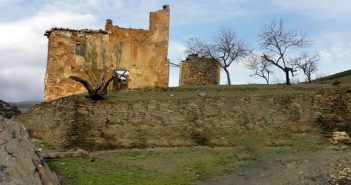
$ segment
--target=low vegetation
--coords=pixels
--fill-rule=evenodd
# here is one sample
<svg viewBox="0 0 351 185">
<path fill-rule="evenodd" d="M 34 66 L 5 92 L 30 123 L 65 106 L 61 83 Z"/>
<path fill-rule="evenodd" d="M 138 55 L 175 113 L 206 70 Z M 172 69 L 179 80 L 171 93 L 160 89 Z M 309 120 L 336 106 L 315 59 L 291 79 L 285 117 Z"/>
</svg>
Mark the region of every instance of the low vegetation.
<svg viewBox="0 0 351 185">
<path fill-rule="evenodd" d="M 102 151 L 93 153 L 91 158 L 69 158 L 48 160 L 49 166 L 61 175 L 65 176 L 65 184 L 77 184 L 81 185 L 94 184 L 104 185 L 117 184 L 154 185 L 175 184 L 180 185 L 195 184 L 216 177 L 238 172 L 239 169 L 255 167 L 256 161 L 266 155 L 273 155 L 280 156 L 293 153 L 295 155 L 303 155 L 306 153 L 313 153 L 320 150 L 320 144 L 323 140 L 319 136 L 313 135 L 305 135 L 303 138 L 302 135 L 294 134 L 289 135 L 290 140 L 285 140 L 275 139 L 275 141 L 280 140 L 278 144 L 271 139 L 268 135 L 249 133 L 245 139 L 240 140 L 238 146 L 228 147 L 218 147 L 214 148 L 208 147 L 193 147 L 144 149 L 108 151 Z"/>
<path fill-rule="evenodd" d="M 341 84 L 347 85 L 345 84 L 351 85 L 351 70 L 346 70 L 348 71 L 345 71 L 331 75 L 319 78 L 314 81 L 316 83 L 324 83 L 322 84 L 329 83 L 333 83 L 333 81 L 337 80 L 341 82 L 343 83 Z"/>
<path fill-rule="evenodd" d="M 291 160 L 302 156 L 315 156 L 326 155 L 322 157 L 329 158 L 335 151 L 330 152 L 328 140 L 321 135 L 319 128 L 314 126 L 312 130 L 302 132 L 298 128 L 295 133 L 280 126 L 275 127 L 269 127 L 259 132 L 246 132 L 239 135 L 229 135 L 232 146 L 228 147 L 210 147 L 206 146 L 173 148 L 154 148 L 126 150 L 102 151 L 92 153 L 90 158 L 77 157 L 46 160 L 50 167 L 63 177 L 64 184 L 75 184 L 84 185 L 95 184 L 102 185 L 123 184 L 158 185 L 171 184 L 180 185 L 195 184 L 207 181 L 214 178 L 231 174 L 237 174 L 244 169 L 257 168 L 260 161 L 269 155 L 269 159 L 282 159 Z M 151 99 L 172 99 L 237 96 L 283 96 L 287 94 L 311 93 L 338 88 L 350 87 L 346 80 L 336 87 L 328 83 L 324 84 L 317 82 L 287 86 L 283 85 L 249 85 L 227 86 L 195 86 L 161 89 L 146 89 L 115 92 L 110 92 L 105 101 L 127 101 Z M 42 147 L 48 150 L 63 150 L 54 146 L 49 143 L 43 142 Z M 199 145 L 206 141 L 201 133 L 195 133 L 194 137 L 199 140 Z M 351 151 L 350 146 L 341 150 Z"/>
<path fill-rule="evenodd" d="M 333 87 L 329 84 L 322 84 L 316 83 L 318 84 L 291 85 L 293 86 L 277 85 L 255 85 L 257 84 L 250 85 L 220 86 L 197 86 L 177 87 L 173 87 L 162 89 L 144 89 L 124 91 L 114 92 L 110 92 L 104 99 L 111 100 L 132 101 L 136 100 L 157 99 L 174 99 L 191 98 L 214 97 L 224 97 L 247 96 L 275 96 L 291 94 L 307 93 L 313 93 L 325 89 L 329 89 Z M 85 96 L 87 94 L 82 94 Z"/>
</svg>

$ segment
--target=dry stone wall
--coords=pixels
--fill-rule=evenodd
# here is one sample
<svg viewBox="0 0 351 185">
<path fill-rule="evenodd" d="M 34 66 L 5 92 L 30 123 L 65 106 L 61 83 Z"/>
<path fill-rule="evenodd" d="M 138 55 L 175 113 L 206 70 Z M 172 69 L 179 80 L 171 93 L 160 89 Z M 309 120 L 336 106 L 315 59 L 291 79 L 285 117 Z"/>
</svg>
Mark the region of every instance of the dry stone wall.
<svg viewBox="0 0 351 185">
<path fill-rule="evenodd" d="M 28 112 L 15 118 L 28 127 L 34 137 L 40 138 L 58 145 L 71 147 L 76 146 L 86 149 L 95 150 L 116 148 L 189 146 L 200 145 L 225 146 L 238 144 L 238 139 L 242 133 L 249 131 L 259 134 L 271 130 L 270 137 L 275 138 L 282 131 L 286 131 L 299 133 L 314 130 L 321 124 L 330 130 L 347 129 L 351 132 L 350 121 L 350 95 L 344 93 L 327 91 L 313 94 L 295 94 L 276 96 L 219 97 L 207 97 L 157 100 L 123 101 L 90 101 L 83 97 L 69 97 L 40 105 Z M 344 126 L 341 128 L 337 127 L 338 123 Z"/>
<path fill-rule="evenodd" d="M 180 67 L 180 86 L 195 85 L 215 85 L 219 84 L 220 80 L 220 66 L 216 60 L 211 58 L 201 57 L 197 57 L 199 56 L 192 54 L 194 55 L 189 55 L 186 60 L 181 62 Z"/>
</svg>

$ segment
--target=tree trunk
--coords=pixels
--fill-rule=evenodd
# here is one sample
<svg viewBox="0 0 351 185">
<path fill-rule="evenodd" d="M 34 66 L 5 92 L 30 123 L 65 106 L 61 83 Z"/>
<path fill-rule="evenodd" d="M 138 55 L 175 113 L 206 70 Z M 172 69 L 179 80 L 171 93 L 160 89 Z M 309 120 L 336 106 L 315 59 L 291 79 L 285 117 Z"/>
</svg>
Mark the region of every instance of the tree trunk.
<svg viewBox="0 0 351 185">
<path fill-rule="evenodd" d="M 229 72 L 226 67 L 224 68 L 223 68 L 225 72 L 226 72 L 228 85 L 231 85 L 231 81 Z"/>
<path fill-rule="evenodd" d="M 114 72 L 111 77 L 107 81 L 101 80 L 101 81 L 94 89 L 93 87 L 88 81 L 83 79 L 79 77 L 74 76 L 70 76 L 71 79 L 80 83 L 84 85 L 84 86 L 87 90 L 91 99 L 94 100 L 99 100 L 103 99 L 103 95 L 107 94 L 107 90 L 108 86 L 113 79 L 116 78 L 116 74 Z"/>
<path fill-rule="evenodd" d="M 311 77 L 312 76 L 308 75 L 308 82 L 310 85 L 311 81 Z"/>
<path fill-rule="evenodd" d="M 284 70 L 286 74 L 286 85 L 290 85 L 291 84 L 290 81 L 289 72 L 291 72 L 287 69 Z"/>
</svg>

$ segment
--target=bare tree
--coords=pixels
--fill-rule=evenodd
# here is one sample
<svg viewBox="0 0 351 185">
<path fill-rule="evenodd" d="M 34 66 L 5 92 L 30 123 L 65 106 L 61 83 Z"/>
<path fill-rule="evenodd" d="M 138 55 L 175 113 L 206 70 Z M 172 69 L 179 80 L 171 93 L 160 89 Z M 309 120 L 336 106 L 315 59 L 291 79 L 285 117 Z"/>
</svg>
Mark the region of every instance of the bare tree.
<svg viewBox="0 0 351 185">
<path fill-rule="evenodd" d="M 298 53 L 298 50 L 304 48 L 309 42 L 305 34 L 299 31 L 295 30 L 286 31 L 284 27 L 284 22 L 281 18 L 278 24 L 275 20 L 270 24 L 265 26 L 261 34 L 258 35 L 261 41 L 261 48 L 267 52 L 263 53 L 262 58 L 273 65 L 280 69 L 285 73 L 286 79 L 286 84 L 289 85 L 290 83 L 290 73 L 293 77 L 297 67 L 292 64 L 297 60 L 296 53 Z"/>
<path fill-rule="evenodd" d="M 319 54 L 316 54 L 312 56 L 308 55 L 308 53 L 307 52 L 303 52 L 300 57 L 296 60 L 295 64 L 298 68 L 302 70 L 304 74 L 307 78 L 308 79 L 308 83 L 311 83 L 311 78 L 312 74 L 316 73 L 318 69 L 317 63 L 319 60 Z"/>
<path fill-rule="evenodd" d="M 227 78 L 228 85 L 231 85 L 231 80 L 228 68 L 234 61 L 238 62 L 245 57 L 250 53 L 250 49 L 247 48 L 245 42 L 237 38 L 234 32 L 230 29 L 225 27 L 221 27 L 218 32 L 218 34 L 215 38 L 213 42 L 207 43 L 203 41 L 198 38 L 192 38 L 187 42 L 188 47 L 186 53 L 189 54 L 198 54 L 201 56 L 213 58 L 217 61 L 226 74 Z"/>
<path fill-rule="evenodd" d="M 269 84 L 270 79 L 270 75 L 274 72 L 269 68 L 273 65 L 271 63 L 257 55 L 252 55 L 248 60 L 248 68 L 254 72 L 251 76 L 257 76 L 262 78 L 265 79 L 266 83 Z"/>
<path fill-rule="evenodd" d="M 103 95 L 107 94 L 107 90 L 108 86 L 113 79 L 116 78 L 116 73 L 113 73 L 111 77 L 106 81 L 105 81 L 103 72 L 101 75 L 100 82 L 95 85 L 95 87 L 86 80 L 82 78 L 74 76 L 70 76 L 71 79 L 76 81 L 82 84 L 87 90 L 89 94 L 89 97 L 94 100 L 98 100 L 102 99 Z"/>
</svg>

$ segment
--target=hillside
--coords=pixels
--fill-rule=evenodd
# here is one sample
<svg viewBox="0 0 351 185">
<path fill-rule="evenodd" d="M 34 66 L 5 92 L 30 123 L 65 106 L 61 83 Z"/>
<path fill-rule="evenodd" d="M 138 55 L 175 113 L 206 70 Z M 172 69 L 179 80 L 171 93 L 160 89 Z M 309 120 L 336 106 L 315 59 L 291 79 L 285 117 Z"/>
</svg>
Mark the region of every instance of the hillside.
<svg viewBox="0 0 351 185">
<path fill-rule="evenodd" d="M 9 102 L 9 104 L 16 107 L 22 112 L 24 112 L 28 110 L 35 105 L 41 103 L 40 101 L 24 101 L 20 102 Z"/>
<path fill-rule="evenodd" d="M 346 70 L 348 71 L 345 71 L 331 75 L 317 79 L 314 81 L 315 83 L 330 84 L 334 82 L 336 80 L 340 82 L 345 85 L 350 85 L 351 83 L 351 70 Z"/>
<path fill-rule="evenodd" d="M 14 115 L 18 115 L 20 112 L 17 108 L 4 101 L 0 100 L 0 115 L 3 117 L 8 119 L 14 116 Z"/>
<path fill-rule="evenodd" d="M 328 141 L 331 131 L 335 130 L 351 132 L 350 117 L 351 106 L 350 95 L 347 91 L 348 87 L 316 83 L 317 84 L 279 85 L 200 86 L 159 89 L 147 89 L 117 92 L 110 92 L 106 99 L 99 101 L 91 101 L 86 94 L 67 97 L 37 105 L 29 111 L 18 116 L 14 119 L 25 125 L 31 135 L 39 140 L 37 145 L 45 150 L 66 151 L 70 148 L 81 148 L 91 151 L 91 158 L 78 158 L 74 157 L 46 160 L 63 180 L 63 184 L 76 184 L 80 185 L 93 184 L 103 185 L 107 184 L 174 185 L 182 184 L 186 185 L 201 184 L 206 185 L 217 184 L 261 184 L 346 184 L 351 182 L 351 177 L 342 174 L 349 172 L 351 147 L 346 145 L 331 145 Z"/>
</svg>

